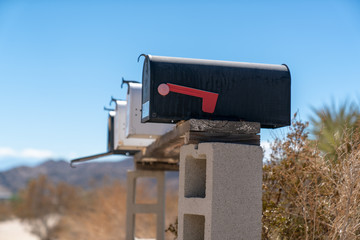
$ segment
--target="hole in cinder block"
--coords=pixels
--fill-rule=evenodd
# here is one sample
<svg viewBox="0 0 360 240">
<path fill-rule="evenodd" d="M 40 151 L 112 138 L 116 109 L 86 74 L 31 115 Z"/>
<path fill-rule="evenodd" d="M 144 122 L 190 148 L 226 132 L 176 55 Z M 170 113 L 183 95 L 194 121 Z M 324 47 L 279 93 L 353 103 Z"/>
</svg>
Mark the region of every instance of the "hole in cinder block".
<svg viewBox="0 0 360 240">
<path fill-rule="evenodd" d="M 155 214 L 136 214 L 135 217 L 135 230 L 134 234 L 136 238 L 144 239 L 145 238 L 147 239 L 151 238 L 152 239 L 156 239 L 156 225 L 157 215 Z"/>
<path fill-rule="evenodd" d="M 188 156 L 185 160 L 185 177 L 184 188 L 185 197 L 188 198 L 205 198 L 206 194 L 206 159 L 202 159 L 194 158 L 190 156 Z"/>
<path fill-rule="evenodd" d="M 204 240 L 205 230 L 205 217 L 202 215 L 185 214 L 184 216 L 183 229 L 183 235 L 184 239 L 199 240 Z"/>
<path fill-rule="evenodd" d="M 157 202 L 157 191 L 158 193 L 157 184 L 157 179 L 152 177 L 140 177 L 136 178 L 136 184 L 135 203 L 138 204 L 156 204 Z"/>
</svg>

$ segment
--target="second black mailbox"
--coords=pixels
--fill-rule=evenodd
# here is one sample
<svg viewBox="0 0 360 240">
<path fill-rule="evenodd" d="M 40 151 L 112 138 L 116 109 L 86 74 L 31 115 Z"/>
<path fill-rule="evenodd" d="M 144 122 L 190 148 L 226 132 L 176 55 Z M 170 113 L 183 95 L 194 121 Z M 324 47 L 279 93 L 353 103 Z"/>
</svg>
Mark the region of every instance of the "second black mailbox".
<svg viewBox="0 0 360 240">
<path fill-rule="evenodd" d="M 263 128 L 275 128 L 290 125 L 290 93 L 291 79 L 289 70 L 286 65 L 277 65 L 205 60 L 180 58 L 145 55 L 142 80 L 142 122 L 175 122 L 192 118 L 203 119 L 260 122 Z"/>
</svg>

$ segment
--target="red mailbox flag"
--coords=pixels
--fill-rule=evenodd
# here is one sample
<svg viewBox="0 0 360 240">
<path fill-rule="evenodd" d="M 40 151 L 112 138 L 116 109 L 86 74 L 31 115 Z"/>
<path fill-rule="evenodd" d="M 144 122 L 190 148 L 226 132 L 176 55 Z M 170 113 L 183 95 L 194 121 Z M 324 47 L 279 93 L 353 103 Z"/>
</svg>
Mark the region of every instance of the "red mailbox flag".
<svg viewBox="0 0 360 240">
<path fill-rule="evenodd" d="M 169 83 L 163 84 L 165 83 L 158 85 L 158 90 L 159 94 L 164 96 L 168 95 L 169 92 L 173 92 L 191 96 L 202 98 L 202 111 L 208 113 L 214 113 L 218 97 L 218 94 L 216 93 L 206 91 L 192 88 L 178 85 Z"/>
</svg>

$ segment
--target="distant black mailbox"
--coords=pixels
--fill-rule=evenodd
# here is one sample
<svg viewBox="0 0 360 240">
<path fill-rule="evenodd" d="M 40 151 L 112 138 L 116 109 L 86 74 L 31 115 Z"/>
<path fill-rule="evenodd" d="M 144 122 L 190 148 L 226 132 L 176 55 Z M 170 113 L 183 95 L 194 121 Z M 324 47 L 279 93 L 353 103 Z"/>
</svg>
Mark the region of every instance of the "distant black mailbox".
<svg viewBox="0 0 360 240">
<path fill-rule="evenodd" d="M 260 122 L 263 128 L 275 128 L 290 125 L 290 96 L 291 79 L 289 70 L 286 65 L 276 65 L 234 62 L 191 59 L 145 55 L 142 80 L 142 122 L 175 122 L 192 118 L 203 119 L 236 121 L 240 120 L 256 122 Z"/>
<path fill-rule="evenodd" d="M 108 117 L 108 135 L 107 148 L 108 152 L 114 151 L 114 135 L 115 127 L 114 123 L 115 113 L 114 111 L 110 111 Z"/>
</svg>

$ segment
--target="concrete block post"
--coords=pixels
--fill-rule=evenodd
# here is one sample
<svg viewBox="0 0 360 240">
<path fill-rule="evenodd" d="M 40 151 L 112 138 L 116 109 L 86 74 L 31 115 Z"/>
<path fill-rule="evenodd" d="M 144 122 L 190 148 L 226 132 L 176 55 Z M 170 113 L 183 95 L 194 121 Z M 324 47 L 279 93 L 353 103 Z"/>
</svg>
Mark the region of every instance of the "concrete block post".
<svg viewBox="0 0 360 240">
<path fill-rule="evenodd" d="M 157 214 L 156 237 L 157 240 L 164 240 L 165 224 L 165 187 L 164 180 L 165 176 L 164 171 L 154 171 L 138 170 L 133 171 L 127 171 L 127 202 L 126 225 L 126 240 L 134 240 L 135 236 L 135 215 L 139 213 Z M 135 200 L 136 198 L 136 179 L 141 177 L 144 178 L 156 178 L 157 182 L 157 204 L 136 204 Z"/>
<path fill-rule="evenodd" d="M 179 198 L 178 218 L 179 216 L 179 240 L 233 240 L 245 239 L 252 240 L 261 239 L 262 194 L 262 161 L 263 153 L 261 147 L 257 146 L 226 143 L 202 143 L 198 145 L 186 145 L 181 148 L 180 153 Z"/>
</svg>

